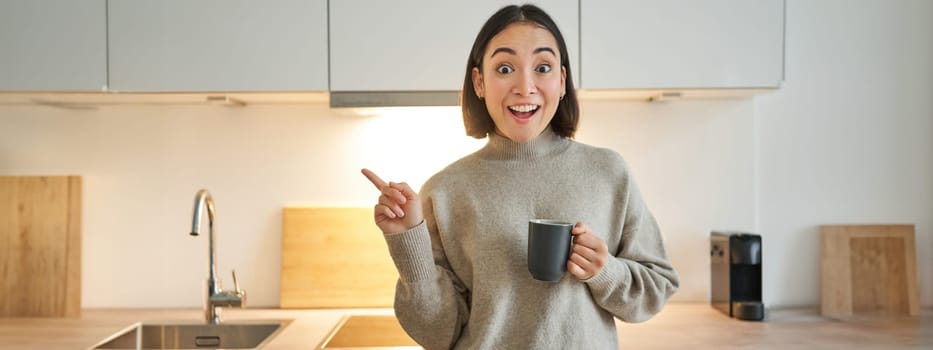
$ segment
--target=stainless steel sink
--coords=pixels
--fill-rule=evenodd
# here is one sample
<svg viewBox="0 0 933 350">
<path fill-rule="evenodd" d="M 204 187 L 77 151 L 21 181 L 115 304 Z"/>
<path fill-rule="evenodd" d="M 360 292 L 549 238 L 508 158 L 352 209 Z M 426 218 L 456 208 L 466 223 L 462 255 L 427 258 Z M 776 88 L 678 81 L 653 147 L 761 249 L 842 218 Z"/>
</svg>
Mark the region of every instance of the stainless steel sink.
<svg viewBox="0 0 933 350">
<path fill-rule="evenodd" d="M 265 320 L 261 321 L 235 321 L 223 323 L 218 325 L 201 323 L 138 323 L 106 339 L 90 349 L 254 349 L 263 346 L 289 324 L 292 320 Z"/>
</svg>

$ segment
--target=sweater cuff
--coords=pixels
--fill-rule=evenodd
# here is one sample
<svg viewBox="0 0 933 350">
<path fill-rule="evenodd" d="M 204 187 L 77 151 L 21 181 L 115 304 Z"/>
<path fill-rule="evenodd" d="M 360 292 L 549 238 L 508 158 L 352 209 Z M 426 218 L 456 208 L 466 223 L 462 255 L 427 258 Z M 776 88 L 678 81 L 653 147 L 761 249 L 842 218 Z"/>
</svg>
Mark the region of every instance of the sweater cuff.
<svg viewBox="0 0 933 350">
<path fill-rule="evenodd" d="M 610 291 L 621 285 L 628 285 L 631 281 L 631 276 L 628 265 L 620 258 L 615 257 L 611 257 L 601 271 L 588 279 L 583 281 L 590 287 L 591 291 Z"/>
<path fill-rule="evenodd" d="M 421 223 L 405 232 L 384 235 L 391 256 L 402 280 L 412 282 L 427 279 L 434 278 L 436 271 L 434 263 L 430 236 L 426 224 L 423 220 Z"/>
</svg>

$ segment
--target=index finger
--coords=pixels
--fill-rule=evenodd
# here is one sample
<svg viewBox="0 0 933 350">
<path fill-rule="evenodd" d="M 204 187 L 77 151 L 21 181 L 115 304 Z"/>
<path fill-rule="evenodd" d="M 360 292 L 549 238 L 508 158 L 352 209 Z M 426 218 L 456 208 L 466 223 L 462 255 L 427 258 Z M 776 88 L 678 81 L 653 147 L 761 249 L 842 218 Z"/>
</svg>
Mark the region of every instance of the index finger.
<svg viewBox="0 0 933 350">
<path fill-rule="evenodd" d="M 387 186 L 386 182 L 385 182 L 373 172 L 365 168 L 361 170 L 363 175 L 367 177 L 367 178 L 375 187 L 381 191 L 383 188 Z"/>
</svg>

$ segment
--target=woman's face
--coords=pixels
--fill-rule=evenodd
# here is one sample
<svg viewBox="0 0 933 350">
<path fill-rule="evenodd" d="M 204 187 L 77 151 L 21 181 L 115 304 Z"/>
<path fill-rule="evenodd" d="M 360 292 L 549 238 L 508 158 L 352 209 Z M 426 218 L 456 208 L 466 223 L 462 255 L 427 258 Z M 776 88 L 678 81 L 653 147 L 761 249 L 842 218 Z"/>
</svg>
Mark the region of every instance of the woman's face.
<svg viewBox="0 0 933 350">
<path fill-rule="evenodd" d="M 542 133 L 555 115 L 560 99 L 565 92 L 565 80 L 566 74 L 562 67 L 556 40 L 548 30 L 531 23 L 513 23 L 491 39 L 484 54 L 482 70 L 474 68 L 472 73 L 474 88 L 478 96 L 484 100 L 486 108 L 494 121 L 497 133 L 519 143 L 526 143 Z"/>
</svg>

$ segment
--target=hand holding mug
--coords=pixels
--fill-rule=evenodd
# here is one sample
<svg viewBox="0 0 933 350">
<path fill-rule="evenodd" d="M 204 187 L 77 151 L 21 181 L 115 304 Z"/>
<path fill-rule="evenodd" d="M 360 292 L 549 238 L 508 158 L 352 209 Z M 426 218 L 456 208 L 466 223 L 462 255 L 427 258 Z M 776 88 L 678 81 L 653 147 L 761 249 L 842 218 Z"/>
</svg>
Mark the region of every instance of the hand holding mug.
<svg viewBox="0 0 933 350">
<path fill-rule="evenodd" d="M 411 189 L 407 183 L 385 182 L 373 172 L 367 169 L 362 169 L 362 173 L 381 193 L 374 208 L 374 217 L 376 225 L 382 230 L 384 234 L 399 233 L 406 231 L 420 224 L 423 220 L 422 207 L 420 198 L 416 192 Z"/>
<path fill-rule="evenodd" d="M 582 222 L 578 222 L 570 232 L 575 236 L 569 261 L 567 263 L 567 270 L 578 279 L 583 280 L 591 278 L 601 271 L 609 257 L 608 248 L 605 242 L 598 236 L 593 233 L 588 225 Z"/>
</svg>

